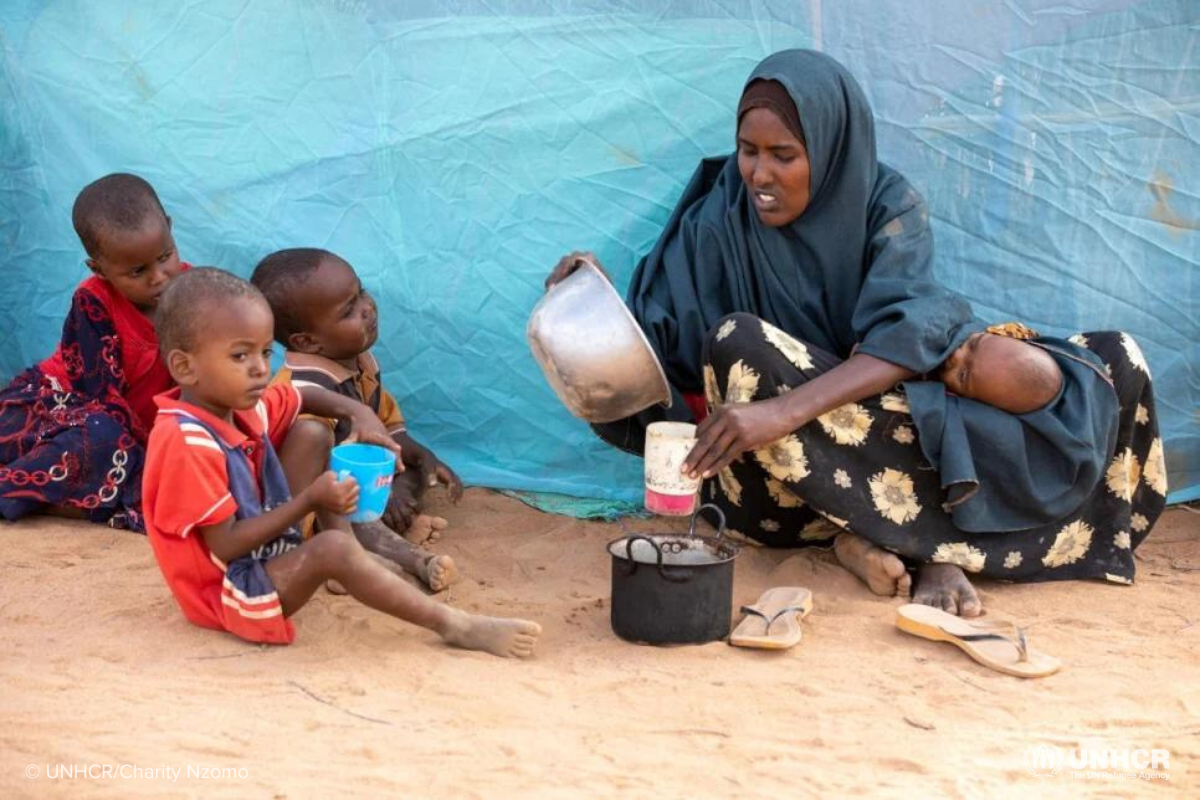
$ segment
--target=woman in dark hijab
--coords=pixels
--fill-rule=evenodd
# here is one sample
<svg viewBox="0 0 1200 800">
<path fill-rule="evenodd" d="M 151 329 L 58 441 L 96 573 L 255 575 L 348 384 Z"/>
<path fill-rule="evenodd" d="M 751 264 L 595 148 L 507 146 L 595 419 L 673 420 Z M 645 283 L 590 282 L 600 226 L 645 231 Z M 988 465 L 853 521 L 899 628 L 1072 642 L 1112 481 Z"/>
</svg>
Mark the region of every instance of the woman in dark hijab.
<svg viewBox="0 0 1200 800">
<path fill-rule="evenodd" d="M 1144 538 L 1165 504 L 1166 485 L 1149 376 L 1137 345 L 1125 334 L 1101 332 L 1063 340 L 1031 339 L 1057 361 L 1064 379 L 1052 402 L 1028 414 L 1011 414 L 948 392 L 935 377 L 954 352 L 969 353 L 987 326 L 974 318 L 968 302 L 938 285 L 932 274 L 933 239 L 924 200 L 900 174 L 877 161 L 872 113 L 860 87 L 838 62 L 815 51 L 791 50 L 767 57 L 751 74 L 738 107 L 737 155 L 704 160 L 694 174 L 659 241 L 634 272 L 627 302 L 655 349 L 673 386 L 674 403 L 595 429 L 607 442 L 640 454 L 647 424 L 660 419 L 699 421 L 698 442 L 683 468 L 706 477 L 703 495 L 723 507 L 732 528 L 753 541 L 771 546 L 804 546 L 834 538 L 837 558 L 880 595 L 913 594 L 914 600 L 970 617 L 983 610 L 964 571 L 1009 580 L 1100 578 L 1129 583 L 1135 574 L 1132 550 Z M 591 254 L 574 253 L 561 260 L 546 283 L 553 286 Z"/>
</svg>

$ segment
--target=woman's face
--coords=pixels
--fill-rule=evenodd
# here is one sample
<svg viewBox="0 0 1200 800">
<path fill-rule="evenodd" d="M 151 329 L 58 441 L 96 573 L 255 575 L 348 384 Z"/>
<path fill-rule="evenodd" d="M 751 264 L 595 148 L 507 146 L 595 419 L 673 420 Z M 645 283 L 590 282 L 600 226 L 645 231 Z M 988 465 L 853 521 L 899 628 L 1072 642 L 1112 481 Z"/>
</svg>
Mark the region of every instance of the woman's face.
<svg viewBox="0 0 1200 800">
<path fill-rule="evenodd" d="M 739 170 L 760 219 L 768 227 L 779 227 L 789 224 L 801 216 L 810 203 L 810 165 L 805 147 L 773 112 L 766 108 L 753 108 L 743 115 L 737 134 L 737 154 Z"/>
</svg>

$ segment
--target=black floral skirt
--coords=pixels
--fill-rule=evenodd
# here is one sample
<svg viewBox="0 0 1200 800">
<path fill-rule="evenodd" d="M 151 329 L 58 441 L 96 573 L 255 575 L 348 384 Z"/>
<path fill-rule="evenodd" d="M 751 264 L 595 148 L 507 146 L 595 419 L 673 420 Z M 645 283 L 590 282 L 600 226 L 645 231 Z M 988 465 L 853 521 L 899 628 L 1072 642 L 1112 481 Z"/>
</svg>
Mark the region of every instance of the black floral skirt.
<svg viewBox="0 0 1200 800">
<path fill-rule="evenodd" d="M 843 529 L 901 556 L 908 564 L 951 563 L 973 574 L 1017 582 L 1093 578 L 1130 583 L 1136 574 L 1133 553 L 1164 509 L 1167 487 L 1162 445 L 1158 433 L 1150 375 L 1136 342 L 1124 332 L 1084 333 L 1071 339 L 1096 353 L 1108 367 L 1120 400 L 1120 421 L 1115 452 L 1104 477 L 1076 511 L 1055 523 L 1018 532 L 970 533 L 959 530 L 942 507 L 943 493 L 938 474 L 924 458 L 904 394 L 898 390 L 839 407 L 764 448 L 744 454 L 702 487 L 704 499 L 722 507 L 733 536 L 770 547 L 826 546 Z M 709 405 L 767 399 L 786 392 L 836 366 L 839 359 L 797 340 L 750 314 L 733 314 L 714 327 L 705 348 L 705 389 Z M 628 440 L 635 438 L 619 426 L 598 433 L 611 441 L 615 431 Z"/>
</svg>

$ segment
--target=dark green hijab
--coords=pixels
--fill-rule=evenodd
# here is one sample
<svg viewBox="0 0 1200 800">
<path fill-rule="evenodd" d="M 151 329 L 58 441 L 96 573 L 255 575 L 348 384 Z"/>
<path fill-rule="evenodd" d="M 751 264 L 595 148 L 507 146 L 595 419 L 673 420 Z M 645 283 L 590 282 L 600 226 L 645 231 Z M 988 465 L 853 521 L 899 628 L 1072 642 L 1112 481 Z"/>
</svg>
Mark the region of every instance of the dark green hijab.
<svg viewBox="0 0 1200 800">
<path fill-rule="evenodd" d="M 854 77 L 832 58 L 814 51 L 790 50 L 774 54 L 759 64 L 747 81 L 774 80 L 784 85 L 798 112 L 811 165 L 810 204 L 801 217 L 786 226 L 772 229 L 761 223 L 739 173 L 736 155 L 704 160 L 694 174 L 654 249 L 638 265 L 629 288 L 628 303 L 661 359 L 671 384 L 683 392 L 702 392 L 701 352 L 707 331 L 726 314 L 751 312 L 794 336 L 845 359 L 857 342 L 863 352 L 922 373 L 933 369 L 974 329 L 969 303 L 938 285 L 932 275 L 933 238 L 924 201 L 901 175 L 877 161 L 872 112 Z"/>
</svg>

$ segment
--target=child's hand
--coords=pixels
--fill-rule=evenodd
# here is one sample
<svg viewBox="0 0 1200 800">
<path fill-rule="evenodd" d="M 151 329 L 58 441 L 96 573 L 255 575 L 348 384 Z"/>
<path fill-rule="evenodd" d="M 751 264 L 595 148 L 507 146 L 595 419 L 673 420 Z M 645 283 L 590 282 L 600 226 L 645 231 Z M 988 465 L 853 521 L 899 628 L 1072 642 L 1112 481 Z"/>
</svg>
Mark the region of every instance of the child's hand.
<svg viewBox="0 0 1200 800">
<path fill-rule="evenodd" d="M 436 467 L 430 479 L 430 486 L 440 483 L 447 488 L 451 501 L 456 503 L 461 499 L 464 489 L 461 480 L 451 468 L 438 460 Z"/>
<path fill-rule="evenodd" d="M 393 485 L 381 522 L 394 531 L 402 533 L 410 527 L 419 510 L 419 505 L 417 500 L 403 481 L 396 481 Z"/>
<path fill-rule="evenodd" d="M 361 405 L 355 412 L 347 417 L 351 426 L 350 432 L 345 443 L 357 442 L 376 445 L 386 448 L 396 454 L 396 472 L 403 472 L 405 468 L 402 458 L 402 448 L 394 440 L 377 416 L 366 405 Z"/>
<path fill-rule="evenodd" d="M 356 511 L 359 497 L 359 484 L 351 475 L 339 480 L 336 473 L 332 471 L 326 471 L 315 480 L 305 491 L 312 506 L 316 509 L 323 509 L 342 516 L 350 515 Z"/>
<path fill-rule="evenodd" d="M 410 466 L 419 470 L 423 486 L 431 488 L 441 484 L 447 488 L 451 500 L 457 504 L 463 493 L 463 486 L 461 481 L 454 471 L 438 459 L 430 450 L 413 442 L 409 443 L 404 449 L 406 463 Z"/>
</svg>

